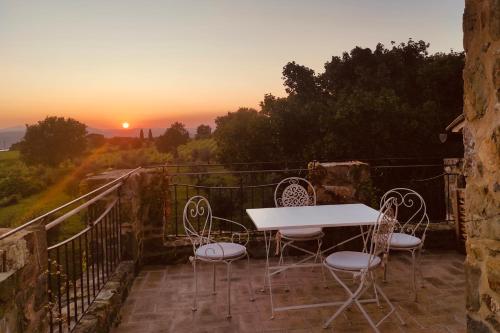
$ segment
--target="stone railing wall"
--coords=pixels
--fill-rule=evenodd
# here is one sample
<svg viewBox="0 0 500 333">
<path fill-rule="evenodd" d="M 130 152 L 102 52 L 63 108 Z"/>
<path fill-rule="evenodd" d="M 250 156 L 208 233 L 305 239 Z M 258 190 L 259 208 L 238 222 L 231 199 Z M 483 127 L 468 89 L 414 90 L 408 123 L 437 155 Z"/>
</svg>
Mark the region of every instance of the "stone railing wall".
<svg viewBox="0 0 500 333">
<path fill-rule="evenodd" d="M 500 326 L 500 166 L 500 9 L 500 0 L 466 0 L 463 19 L 464 41 L 464 48 L 466 52 L 466 63 L 464 71 L 464 112 L 466 121 L 464 127 L 465 169 L 467 180 L 465 195 L 465 204 L 467 224 L 467 256 L 465 265 L 467 282 L 467 315 L 469 332 L 500 332 Z"/>
<path fill-rule="evenodd" d="M 313 165 L 311 173 L 317 196 L 317 204 L 337 204 L 361 202 L 370 205 L 373 198 L 373 189 L 370 170 L 370 166 L 366 163 L 355 161 L 341 162 L 318 163 Z"/>
<path fill-rule="evenodd" d="M 12 236 L 0 241 L 0 249 L 2 253 L 3 269 L 0 273 L 0 332 L 13 333 L 31 332 L 36 333 L 46 332 L 48 328 L 48 321 L 47 317 L 48 309 L 47 284 L 47 248 L 45 228 L 41 225 L 35 225 Z M 0 229 L 1 235 L 10 229 Z"/>
</svg>

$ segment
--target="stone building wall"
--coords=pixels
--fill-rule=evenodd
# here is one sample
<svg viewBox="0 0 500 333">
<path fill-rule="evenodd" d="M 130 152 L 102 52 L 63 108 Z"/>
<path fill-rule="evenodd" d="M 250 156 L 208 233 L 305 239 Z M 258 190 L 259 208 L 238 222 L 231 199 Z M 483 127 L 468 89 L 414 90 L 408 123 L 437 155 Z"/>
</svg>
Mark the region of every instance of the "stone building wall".
<svg viewBox="0 0 500 333">
<path fill-rule="evenodd" d="M 466 52 L 466 63 L 464 71 L 464 112 L 466 121 L 464 129 L 465 169 L 467 180 L 465 195 L 465 203 L 467 223 L 467 255 L 465 264 L 467 279 L 467 319 L 469 332 L 500 332 L 500 149 L 500 0 L 466 0 L 463 19 L 464 41 L 464 48 Z"/>
</svg>

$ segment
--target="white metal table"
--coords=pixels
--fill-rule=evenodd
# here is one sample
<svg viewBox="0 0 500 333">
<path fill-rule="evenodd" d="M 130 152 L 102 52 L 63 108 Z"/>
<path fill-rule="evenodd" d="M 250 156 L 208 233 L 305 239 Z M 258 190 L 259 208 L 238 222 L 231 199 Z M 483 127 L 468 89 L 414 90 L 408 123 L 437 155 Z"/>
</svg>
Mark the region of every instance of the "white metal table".
<svg viewBox="0 0 500 333">
<path fill-rule="evenodd" d="M 290 265 L 270 266 L 269 261 L 270 251 L 271 253 L 272 231 L 282 229 L 317 227 L 325 228 L 332 227 L 338 227 L 359 226 L 361 230 L 360 234 L 327 249 L 321 252 L 327 252 L 333 248 L 357 238 L 362 237 L 365 241 L 363 226 L 370 226 L 376 224 L 380 212 L 363 204 L 341 204 L 337 205 L 329 205 L 311 206 L 247 209 L 246 211 L 258 230 L 264 232 L 264 236 L 266 251 L 266 276 L 269 288 L 271 307 L 271 318 L 274 318 L 274 311 L 281 311 L 326 306 L 339 305 L 343 304 L 343 301 L 311 304 L 296 305 L 274 308 L 271 281 L 271 277 L 287 269 L 294 267 L 311 267 L 323 265 L 321 263 L 302 264 L 301 262 Z"/>
</svg>

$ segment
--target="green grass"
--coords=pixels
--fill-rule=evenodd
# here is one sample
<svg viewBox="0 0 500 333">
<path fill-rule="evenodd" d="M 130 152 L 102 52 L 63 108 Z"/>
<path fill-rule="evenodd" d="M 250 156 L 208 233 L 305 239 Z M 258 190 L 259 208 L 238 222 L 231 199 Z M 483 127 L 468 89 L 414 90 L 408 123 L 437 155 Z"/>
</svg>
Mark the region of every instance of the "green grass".
<svg viewBox="0 0 500 333">
<path fill-rule="evenodd" d="M 17 151 L 8 151 L 6 152 L 0 152 L 0 163 L 4 163 L 10 161 L 15 161 L 19 160 L 19 152 Z"/>
<path fill-rule="evenodd" d="M 44 201 L 44 205 L 42 207 L 38 207 L 38 203 L 45 198 L 50 191 L 48 188 L 47 190 L 24 199 L 21 199 L 17 204 L 0 208 L 0 227 L 13 227 L 21 225 L 36 217 L 41 215 L 71 200 L 71 196 L 63 191 L 57 192 L 57 195 L 50 198 Z"/>
</svg>

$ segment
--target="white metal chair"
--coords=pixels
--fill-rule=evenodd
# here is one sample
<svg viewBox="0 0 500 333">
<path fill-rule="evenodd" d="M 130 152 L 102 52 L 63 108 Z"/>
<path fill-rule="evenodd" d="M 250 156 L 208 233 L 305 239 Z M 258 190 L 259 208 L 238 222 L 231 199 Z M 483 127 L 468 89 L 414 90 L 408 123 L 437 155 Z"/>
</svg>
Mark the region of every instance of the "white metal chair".
<svg viewBox="0 0 500 333">
<path fill-rule="evenodd" d="M 286 248 L 290 247 L 309 255 L 298 263 L 304 262 L 314 258 L 315 261 L 322 261 L 321 247 L 324 234 L 321 228 L 295 228 L 293 229 L 283 229 L 278 231 L 279 248 L 280 252 L 279 264 L 283 264 L 284 260 L 283 256 Z M 313 185 L 306 179 L 298 177 L 291 177 L 281 180 L 275 188 L 274 197 L 276 207 L 312 206 L 316 205 L 316 194 Z M 296 245 L 297 242 L 313 241 L 317 240 L 317 251 L 313 252 Z"/>
<path fill-rule="evenodd" d="M 380 204 L 382 207 L 388 199 L 393 198 L 398 208 L 398 220 L 395 227 L 395 231 L 390 242 L 389 249 L 395 251 L 406 251 L 411 253 L 412 258 L 411 283 L 414 295 L 414 300 L 417 301 L 416 269 L 417 269 L 423 280 L 421 268 L 419 262 L 421 251 L 423 247 L 426 233 L 429 223 L 429 219 L 426 210 L 426 205 L 424 200 L 416 191 L 406 188 L 395 188 L 387 192 L 382 196 Z M 388 264 L 384 266 L 384 281 L 386 281 Z"/>
<path fill-rule="evenodd" d="M 250 300 L 254 301 L 254 294 L 251 281 L 250 261 L 246 246 L 249 240 L 249 233 L 247 228 L 237 222 L 226 219 L 213 216 L 209 202 L 204 196 L 194 196 L 189 199 L 185 206 L 183 214 L 183 222 L 186 234 L 189 238 L 193 246 L 194 257 L 189 257 L 193 264 L 195 289 L 193 305 L 192 311 L 197 311 L 198 280 L 196 267 L 197 261 L 207 262 L 213 264 L 213 295 L 216 291 L 216 273 L 215 264 L 219 263 L 223 263 L 227 265 L 227 297 L 228 307 L 227 318 L 231 318 L 231 266 L 232 262 L 247 257 L 248 281 L 248 285 L 250 296 Z M 214 238 L 212 231 L 214 221 L 226 223 L 231 223 L 241 230 L 241 232 L 232 232 L 229 240 L 217 242 Z M 200 226 L 198 231 L 192 224 Z"/>
<path fill-rule="evenodd" d="M 348 251 L 342 251 L 336 252 L 330 255 L 324 260 L 323 264 L 331 273 L 334 278 L 346 291 L 348 298 L 332 316 L 325 322 L 324 327 L 325 328 L 351 305 L 355 304 L 359 309 L 370 325 L 375 332 L 379 332 L 377 327 L 387 318 L 394 313 L 398 318 L 401 324 L 405 325 L 405 323 L 391 302 L 376 282 L 375 269 L 384 264 L 384 257 L 387 253 L 390 239 L 396 222 L 397 210 L 394 200 L 387 200 L 382 208 L 376 225 L 371 228 L 371 233 L 370 244 L 368 244 L 368 239 L 362 252 Z M 379 294 L 389 306 L 390 310 L 384 317 L 375 323 L 364 308 L 362 304 L 371 303 L 376 303 L 380 306 Z M 338 275 L 338 273 L 346 273 L 352 275 L 354 281 L 359 281 L 359 286 L 353 291 L 346 285 Z M 368 290 L 373 288 L 374 292 L 374 298 L 366 299 L 360 299 Z"/>
</svg>

